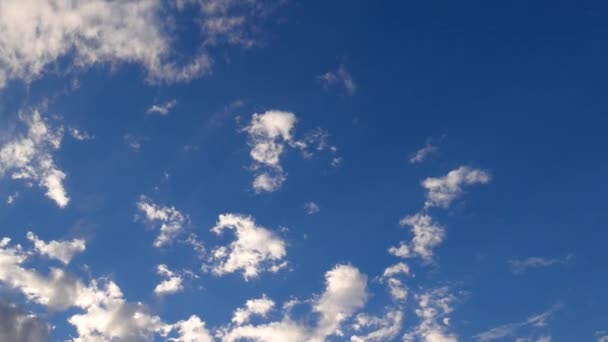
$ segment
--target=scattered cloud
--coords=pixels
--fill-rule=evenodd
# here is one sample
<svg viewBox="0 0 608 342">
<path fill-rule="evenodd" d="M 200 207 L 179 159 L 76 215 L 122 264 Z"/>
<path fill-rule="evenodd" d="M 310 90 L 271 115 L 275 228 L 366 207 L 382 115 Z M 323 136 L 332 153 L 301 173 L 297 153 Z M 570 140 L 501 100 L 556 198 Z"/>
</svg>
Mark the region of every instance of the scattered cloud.
<svg viewBox="0 0 608 342">
<path fill-rule="evenodd" d="M 403 312 L 396 309 L 394 309 L 387 312 L 384 317 L 376 317 L 363 314 L 356 315 L 355 322 L 353 325 L 353 329 L 358 332 L 363 331 L 368 331 L 370 328 L 374 330 L 368 332 L 366 335 L 352 335 L 349 342 L 378 342 L 389 341 L 395 339 L 401 330 L 403 322 Z"/>
<path fill-rule="evenodd" d="M 145 220 L 150 223 L 160 223 L 160 233 L 154 242 L 154 247 L 161 247 L 170 243 L 182 232 L 184 225 L 188 222 L 188 218 L 174 207 L 163 206 L 154 203 L 148 198 L 142 195 L 136 205 Z"/>
<path fill-rule="evenodd" d="M 389 291 L 393 300 L 398 301 L 404 301 L 407 297 L 408 293 L 408 289 L 406 285 L 397 277 L 401 275 L 404 276 L 410 276 L 410 269 L 408 265 L 400 262 L 391 266 L 387 267 L 384 271 L 382 276 L 380 277 L 380 281 L 387 283 Z"/>
<path fill-rule="evenodd" d="M 18 192 L 14 192 L 14 193 L 8 196 L 7 199 L 7 204 L 12 205 L 13 205 L 15 201 L 20 195 L 20 193 Z"/>
<path fill-rule="evenodd" d="M 504 324 L 475 335 L 473 338 L 481 342 L 492 341 L 507 338 L 511 338 L 517 334 L 521 329 L 528 328 L 538 328 L 546 326 L 548 320 L 562 307 L 560 304 L 556 304 L 547 310 L 539 314 L 531 316 L 522 322 Z"/>
<path fill-rule="evenodd" d="M 401 242 L 400 247 L 392 247 L 388 250 L 393 255 L 405 258 L 417 256 L 427 263 L 433 261 L 433 249 L 437 246 L 442 243 L 445 238 L 445 229 L 441 226 L 433 222 L 433 220 L 429 215 L 422 213 L 418 213 L 414 215 L 407 216 L 400 221 L 401 226 L 410 226 L 413 237 L 410 243 Z"/>
<path fill-rule="evenodd" d="M 440 207 L 446 208 L 458 197 L 463 193 L 462 185 L 485 184 L 491 180 L 491 176 L 485 171 L 477 169 L 472 169 L 466 166 L 462 166 L 457 169 L 450 171 L 446 176 L 437 178 L 430 177 L 425 179 L 422 183 L 423 187 L 428 190 L 427 199 L 425 203 L 426 208 L 439 206 Z"/>
<path fill-rule="evenodd" d="M 69 264 L 72 259 L 76 254 L 84 252 L 86 248 L 85 240 L 81 239 L 76 239 L 64 241 L 58 241 L 52 240 L 48 242 L 41 240 L 32 232 L 28 232 L 27 237 L 34 245 L 36 252 L 49 258 L 58 260 L 65 264 Z"/>
<path fill-rule="evenodd" d="M 456 335 L 450 332 L 449 325 L 449 316 L 453 311 L 452 303 L 455 301 L 455 297 L 450 293 L 449 288 L 445 287 L 434 289 L 416 295 L 418 306 L 415 312 L 421 322 L 414 328 L 404 335 L 404 342 L 418 341 L 435 342 L 455 342 L 459 340 Z"/>
<path fill-rule="evenodd" d="M 427 143 L 427 144 L 416 152 L 416 153 L 411 156 L 409 160 L 410 164 L 416 164 L 421 163 L 425 160 L 430 156 L 438 153 L 438 147 L 434 146 L 429 143 Z"/>
<path fill-rule="evenodd" d="M 312 215 L 318 213 L 320 210 L 319 206 L 314 202 L 311 201 L 311 202 L 306 203 L 304 206 L 305 211 L 308 215 Z"/>
<path fill-rule="evenodd" d="M 340 64 L 336 70 L 329 71 L 317 77 L 326 89 L 333 86 L 338 86 L 344 89 L 345 93 L 349 95 L 354 95 L 357 90 L 357 86 L 350 73 L 344 64 Z"/>
<path fill-rule="evenodd" d="M 131 149 L 135 151 L 139 151 L 141 149 L 143 142 L 148 139 L 147 138 L 139 136 L 134 135 L 129 133 L 130 134 L 125 134 L 124 139 L 127 144 Z"/>
<path fill-rule="evenodd" d="M 266 271 L 276 272 L 285 265 L 281 262 L 286 255 L 286 243 L 267 228 L 256 225 L 253 217 L 234 214 L 223 214 L 219 216 L 218 223 L 210 230 L 219 236 L 225 230 L 233 230 L 236 238 L 233 242 L 226 246 L 221 246 L 214 249 L 211 253 L 210 259 L 212 272 L 217 275 L 221 275 L 241 271 L 245 280 L 258 277 L 261 272 Z"/>
<path fill-rule="evenodd" d="M 94 136 L 87 132 L 74 127 L 68 127 L 68 132 L 72 138 L 76 140 L 81 141 L 91 140 L 95 138 Z"/>
<path fill-rule="evenodd" d="M 522 259 L 511 259 L 507 262 L 510 266 L 511 270 L 514 274 L 521 274 L 531 269 L 534 269 L 548 267 L 556 265 L 563 265 L 567 264 L 571 261 L 574 256 L 573 254 L 569 254 L 563 258 L 553 258 L 533 257 L 529 257 Z"/>
<path fill-rule="evenodd" d="M 66 174 L 56 166 L 52 153 L 60 147 L 63 136 L 63 127 L 52 128 L 43 118 L 38 110 L 34 110 L 29 114 L 21 113 L 20 118 L 28 130 L 25 134 L 15 136 L 0 147 L 0 177 L 11 171 L 11 178 L 36 182 L 41 187 L 46 189 L 46 196 L 52 200 L 61 208 L 66 207 L 70 200 L 64 185 Z"/>
<path fill-rule="evenodd" d="M 171 110 L 177 105 L 177 101 L 175 98 L 164 103 L 156 104 L 152 105 L 147 111 L 147 114 L 157 114 L 163 116 L 164 116 L 168 115 Z"/>
<path fill-rule="evenodd" d="M 182 284 L 183 280 L 181 276 L 170 270 L 167 265 L 163 264 L 157 265 L 157 274 L 165 278 L 163 281 L 162 281 L 155 287 L 154 292 L 157 296 L 162 296 L 179 292 L 183 291 L 183 286 Z"/>
</svg>

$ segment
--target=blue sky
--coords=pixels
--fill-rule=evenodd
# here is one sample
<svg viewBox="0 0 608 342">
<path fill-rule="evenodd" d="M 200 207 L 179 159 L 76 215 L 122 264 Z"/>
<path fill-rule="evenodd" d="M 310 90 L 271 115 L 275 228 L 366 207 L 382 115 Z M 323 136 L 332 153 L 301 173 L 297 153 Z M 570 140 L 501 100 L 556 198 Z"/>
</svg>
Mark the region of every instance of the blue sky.
<svg viewBox="0 0 608 342">
<path fill-rule="evenodd" d="M 606 102 L 607 5 L 595 1 L 426 2 L 179 0 L 84 1 L 10 0 L 0 2 L 0 229 L 0 341 L 175 341 L 179 342 L 240 341 L 414 341 L 437 342 L 470 341 L 608 341 L 606 222 Z"/>
</svg>

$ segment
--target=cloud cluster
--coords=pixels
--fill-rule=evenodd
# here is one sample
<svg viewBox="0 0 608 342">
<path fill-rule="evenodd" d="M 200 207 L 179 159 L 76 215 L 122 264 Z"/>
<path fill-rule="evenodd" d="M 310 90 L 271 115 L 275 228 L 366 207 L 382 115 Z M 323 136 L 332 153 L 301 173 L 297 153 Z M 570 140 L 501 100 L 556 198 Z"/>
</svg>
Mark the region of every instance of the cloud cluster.
<svg viewBox="0 0 608 342">
<path fill-rule="evenodd" d="M 211 253 L 210 260 L 210 267 L 212 272 L 217 275 L 223 275 L 228 273 L 241 272 L 246 280 L 257 277 L 263 271 L 276 272 L 288 264 L 283 260 L 287 254 L 285 241 L 280 238 L 267 228 L 257 225 L 253 217 L 227 213 L 220 215 L 218 221 L 211 231 L 218 235 L 222 234 L 226 229 L 234 231 L 236 239 L 228 245 L 215 248 Z"/>
<path fill-rule="evenodd" d="M 278 190 L 288 177 L 281 164 L 281 157 L 285 152 L 287 148 L 299 149 L 306 159 L 312 157 L 313 150 L 320 151 L 328 149 L 335 154 L 338 148 L 328 145 L 328 133 L 319 128 L 313 130 L 304 135 L 303 139 L 299 140 L 294 137 L 295 126 L 298 120 L 295 114 L 290 112 L 277 110 L 270 110 L 260 114 L 256 113 L 252 115 L 251 122 L 242 130 L 248 134 L 248 143 L 251 148 L 250 155 L 253 161 L 252 169 L 256 175 L 253 182 L 253 188 L 257 193 L 264 192 L 273 192 Z M 338 160 L 338 156 L 333 159 Z"/>
<path fill-rule="evenodd" d="M 251 147 L 250 155 L 254 162 L 253 168 L 258 173 L 253 182 L 253 187 L 256 192 L 272 192 L 278 190 L 286 178 L 286 176 L 280 163 L 280 158 L 284 151 L 287 145 L 297 146 L 302 144 L 294 140 L 292 132 L 297 121 L 295 114 L 288 112 L 275 110 L 271 110 L 261 114 L 253 114 L 251 122 L 245 129 L 249 137 L 249 143 Z M 260 169 L 264 171 L 259 172 Z"/>
<path fill-rule="evenodd" d="M 221 333 L 220 337 L 223 342 L 230 342 L 242 340 L 249 340 L 263 342 L 289 341 L 296 342 L 323 342 L 330 336 L 343 336 L 342 323 L 363 307 L 367 299 L 367 277 L 352 265 L 338 265 L 325 273 L 325 291 L 317 297 L 312 299 L 312 311 L 318 315 L 318 319 L 314 325 L 308 325 L 303 322 L 297 322 L 291 318 L 287 310 L 282 320 L 256 325 L 241 325 L 232 327 Z"/>
<path fill-rule="evenodd" d="M 48 66 L 65 56 L 69 57 L 75 67 L 84 68 L 97 64 L 135 63 L 143 66 L 147 71 L 148 79 L 155 82 L 164 81 L 168 82 L 187 81 L 210 70 L 211 60 L 205 52 L 199 54 L 183 65 L 178 65 L 171 59 L 173 55 L 170 38 L 163 20 L 164 2 L 160 0 L 120 1 L 103 0 L 71 1 L 45 0 L 8 0 L 0 2 L 0 88 L 10 79 L 22 79 L 29 82 L 41 76 L 46 70 Z"/>
<path fill-rule="evenodd" d="M 23 293 L 28 300 L 37 304 L 45 306 L 52 310 L 62 310 L 75 309 L 79 311 L 69 317 L 68 321 L 76 330 L 79 335 L 72 340 L 78 342 L 117 340 L 124 341 L 143 341 L 150 340 L 155 333 L 164 336 L 177 333 L 178 337 L 173 341 L 187 341 L 183 338 L 193 331 L 188 327 L 192 320 L 170 324 L 166 324 L 157 316 L 150 314 L 148 310 L 143 304 L 127 302 L 120 288 L 113 282 L 109 280 L 93 280 L 88 284 L 58 268 L 51 268 L 49 275 L 45 276 L 33 269 L 24 268 L 23 264 L 27 261 L 29 253 L 19 245 L 11 246 L 9 238 L 3 238 L 0 242 L 0 282 L 7 286 Z M 195 331 L 200 331 L 200 325 Z"/>
<path fill-rule="evenodd" d="M 441 288 L 433 289 L 416 295 L 418 306 L 415 312 L 421 322 L 404 336 L 404 342 L 418 341 L 435 342 L 458 342 L 458 337 L 449 331 L 449 315 L 453 310 L 452 303 L 455 299 L 446 286 Z"/>
<path fill-rule="evenodd" d="M 12 179 L 19 179 L 34 182 L 46 189 L 46 196 L 52 200 L 61 208 L 66 207 L 70 200 L 64 185 L 66 174 L 57 167 L 52 153 L 60 147 L 63 136 L 63 127 L 52 128 L 44 119 L 38 110 L 33 110 L 30 114 L 21 113 L 20 118 L 27 128 L 26 134 L 17 135 L 0 146 L 0 178 L 9 172 Z"/>
<path fill-rule="evenodd" d="M 150 199 L 142 195 L 136 205 L 145 220 L 151 223 L 160 223 L 160 233 L 154 242 L 154 247 L 161 247 L 170 243 L 182 232 L 184 225 L 188 222 L 188 218 L 172 206 L 164 206 L 153 203 Z"/>
</svg>

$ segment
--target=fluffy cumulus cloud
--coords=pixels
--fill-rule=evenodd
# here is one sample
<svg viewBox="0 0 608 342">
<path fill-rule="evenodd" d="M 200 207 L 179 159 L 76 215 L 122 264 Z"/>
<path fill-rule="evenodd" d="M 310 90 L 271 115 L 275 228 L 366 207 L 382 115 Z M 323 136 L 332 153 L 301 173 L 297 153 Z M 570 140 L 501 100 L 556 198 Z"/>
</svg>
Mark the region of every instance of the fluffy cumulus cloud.
<svg viewBox="0 0 608 342">
<path fill-rule="evenodd" d="M 198 316 L 194 315 L 189 318 L 190 319 L 180 321 L 174 324 L 168 325 L 164 328 L 162 333 L 167 339 L 167 341 L 176 342 L 213 342 L 214 340 L 209 331 L 207 330 L 206 325 Z M 178 337 L 171 337 L 170 335 L 173 330 L 173 334 L 177 333 Z"/>
<path fill-rule="evenodd" d="M 357 90 L 357 85 L 354 80 L 350 73 L 344 64 L 340 64 L 336 70 L 326 72 L 318 77 L 318 78 L 326 89 L 332 86 L 336 86 L 340 87 L 349 95 L 354 95 Z"/>
<path fill-rule="evenodd" d="M 350 339 L 351 342 L 375 342 L 390 341 L 396 338 L 402 328 L 403 320 L 403 312 L 397 309 L 391 309 L 382 317 L 370 316 L 366 314 L 360 314 L 356 316 L 355 322 L 353 325 L 353 329 L 358 332 L 366 332 L 365 335 L 353 335 Z"/>
<path fill-rule="evenodd" d="M 237 325 L 242 325 L 248 322 L 251 316 L 256 315 L 263 317 L 266 317 L 267 313 L 274 308 L 275 304 L 273 301 L 264 295 L 261 298 L 248 300 L 245 304 L 245 306 L 236 310 L 232 319 L 232 322 Z"/>
<path fill-rule="evenodd" d="M 31 232 L 27 232 L 27 237 L 34 245 L 36 252 L 47 257 L 58 260 L 65 264 L 69 264 L 73 257 L 77 254 L 86 250 L 86 242 L 82 239 L 76 239 L 64 241 L 57 241 L 53 240 L 48 242 L 39 239 L 38 236 Z"/>
<path fill-rule="evenodd" d="M 179 292 L 183 290 L 183 278 L 179 275 L 169 269 L 166 265 L 162 264 L 157 266 L 157 274 L 165 278 L 155 287 L 154 292 L 157 296 L 162 296 Z"/>
<path fill-rule="evenodd" d="M 490 174 L 484 171 L 463 166 L 451 171 L 445 176 L 436 178 L 430 177 L 426 179 L 422 182 L 422 186 L 428 190 L 427 199 L 425 203 L 425 207 L 441 207 L 446 208 L 458 197 L 463 193 L 462 185 L 485 184 L 491 180 Z"/>
<path fill-rule="evenodd" d="M 323 342 L 330 336 L 343 336 L 342 323 L 363 307 L 367 299 L 367 277 L 352 265 L 338 265 L 325 273 L 325 290 L 322 294 L 311 300 L 312 311 L 318 315 L 318 319 L 315 324 L 307 325 L 300 321 L 296 321 L 291 318 L 287 310 L 282 320 L 256 325 L 249 324 L 232 327 L 220 333 L 222 341 L 227 342 L 246 340 L 262 342 L 278 342 L 282 341 L 305 342 Z"/>
<path fill-rule="evenodd" d="M 68 318 L 68 322 L 75 328 L 78 335 L 72 341 L 81 342 L 118 340 L 123 341 L 146 341 L 158 334 L 164 336 L 177 335 L 173 341 L 187 341 L 184 336 L 204 336 L 204 324 L 192 318 L 172 325 L 164 323 L 160 317 L 150 314 L 148 309 L 142 303 L 133 303 L 126 301 L 122 292 L 116 284 L 109 280 L 93 280 L 88 284 L 60 269 L 51 268 L 48 277 L 33 269 L 24 268 L 23 264 L 27 262 L 29 253 L 19 245 L 11 245 L 9 238 L 3 238 L 0 242 L 0 283 L 23 293 L 28 300 L 53 310 L 61 310 L 74 309 L 78 311 Z"/>
<path fill-rule="evenodd" d="M 17 135 L 0 146 L 0 178 L 9 172 L 12 179 L 19 179 L 33 182 L 46 189 L 46 196 L 55 202 L 59 207 L 63 208 L 67 206 L 70 200 L 64 185 L 66 174 L 57 167 L 52 152 L 59 149 L 63 136 L 63 127 L 52 128 L 37 109 L 30 113 L 21 113 L 20 118 L 27 128 L 26 134 Z"/>
<path fill-rule="evenodd" d="M 184 225 L 188 222 L 188 218 L 172 206 L 164 206 L 156 204 L 148 198 L 144 196 L 140 196 L 140 198 L 136 205 L 140 213 L 146 221 L 155 224 L 160 224 L 159 228 L 160 232 L 154 242 L 154 246 L 161 247 L 170 243 L 182 232 Z"/>
<path fill-rule="evenodd" d="M 287 265 L 284 259 L 287 253 L 285 241 L 268 229 L 264 227 L 257 225 L 253 217 L 234 214 L 222 214 L 211 231 L 219 235 L 226 230 L 233 230 L 236 239 L 228 245 L 215 248 L 211 253 L 210 259 L 212 272 L 217 275 L 223 275 L 228 273 L 241 272 L 246 280 L 257 277 L 263 271 L 275 272 Z"/>
<path fill-rule="evenodd" d="M 9 0 L 0 2 L 0 88 L 10 79 L 22 79 L 29 82 L 43 74 L 48 66 L 63 57 L 68 56 L 76 67 L 83 68 L 99 63 L 136 63 L 144 66 L 147 71 L 149 80 L 171 82 L 188 80 L 207 72 L 211 65 L 211 59 L 204 53 L 200 53 L 182 65 L 177 65 L 172 59 L 172 49 L 164 20 L 164 1 L 158 0 L 123 1 L 100 0 L 74 1 L 46 0 Z"/>
<path fill-rule="evenodd" d="M 454 342 L 458 341 L 457 336 L 450 332 L 449 325 L 449 314 L 453 312 L 452 304 L 455 299 L 447 287 L 435 288 L 416 295 L 418 307 L 415 311 L 416 315 L 420 320 L 419 324 L 404 335 L 404 342 L 416 341 L 433 342 Z"/>
</svg>

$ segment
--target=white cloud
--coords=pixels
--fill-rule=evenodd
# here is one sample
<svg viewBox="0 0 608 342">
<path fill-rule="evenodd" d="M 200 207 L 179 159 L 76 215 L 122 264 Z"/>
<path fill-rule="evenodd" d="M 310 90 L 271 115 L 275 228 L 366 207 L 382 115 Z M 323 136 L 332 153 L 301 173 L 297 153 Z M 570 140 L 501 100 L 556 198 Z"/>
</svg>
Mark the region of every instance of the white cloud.
<svg viewBox="0 0 608 342">
<path fill-rule="evenodd" d="M 354 267 L 349 265 L 339 265 L 325 273 L 325 291 L 316 298 L 312 299 L 312 310 L 320 316 L 317 322 L 313 327 L 293 320 L 289 317 L 289 308 L 293 302 L 286 306 L 285 316 L 282 320 L 258 325 L 246 325 L 236 326 L 221 333 L 222 342 L 231 342 L 245 339 L 260 342 L 280 342 L 284 341 L 297 342 L 323 342 L 331 335 L 343 336 L 341 329 L 342 323 L 351 316 L 365 304 L 367 297 L 367 277 Z"/>
<path fill-rule="evenodd" d="M 162 335 L 165 336 L 171 331 L 178 331 L 179 336 L 175 338 L 168 338 L 168 341 L 175 342 L 213 342 L 213 339 L 206 327 L 205 322 L 201 321 L 198 316 L 193 315 L 187 320 L 180 321 L 174 324 L 166 326 Z"/>
<path fill-rule="evenodd" d="M 47 257 L 58 260 L 65 264 L 69 264 L 73 257 L 77 254 L 85 251 L 86 247 L 85 239 L 75 239 L 67 241 L 55 241 L 53 240 L 48 243 L 39 239 L 33 232 L 27 232 L 27 239 L 33 242 L 36 252 Z"/>
<path fill-rule="evenodd" d="M 200 53 L 182 66 L 178 66 L 171 58 L 174 54 L 170 45 L 171 39 L 166 31 L 167 26 L 163 21 L 165 9 L 161 0 L 121 1 L 98 0 L 78 1 L 35 0 L 8 0 L 0 2 L 0 88 L 10 79 L 22 79 L 29 82 L 41 76 L 47 67 L 66 55 L 75 67 L 84 68 L 100 63 L 104 64 L 133 63 L 143 65 L 147 72 L 149 80 L 155 82 L 163 81 L 168 82 L 187 81 L 209 71 L 211 64 L 210 58 L 204 53 Z"/>
<path fill-rule="evenodd" d="M 123 137 L 128 146 L 132 149 L 136 151 L 140 150 L 144 141 L 149 139 L 144 137 L 138 136 L 131 134 L 127 134 Z"/>
<path fill-rule="evenodd" d="M 418 302 L 418 307 L 415 312 L 421 322 L 413 329 L 404 335 L 404 342 L 416 341 L 433 342 L 458 342 L 457 336 L 450 332 L 448 328 L 449 317 L 448 316 L 453 310 L 452 303 L 455 299 L 446 286 L 441 288 L 434 289 L 415 295 Z"/>
<path fill-rule="evenodd" d="M 340 265 L 326 273 L 326 290 L 315 302 L 313 309 L 315 312 L 319 313 L 321 317 L 315 330 L 314 336 L 319 340 L 334 334 L 341 335 L 340 327 L 341 323 L 364 305 L 367 299 L 367 277 L 354 267 L 347 265 Z"/>
<path fill-rule="evenodd" d="M 314 202 L 309 202 L 305 204 L 304 207 L 305 210 L 308 215 L 312 215 L 318 213 L 320 210 L 319 206 Z"/>
<path fill-rule="evenodd" d="M 552 258 L 534 257 L 530 257 L 522 259 L 512 259 L 508 261 L 511 268 L 511 271 L 515 274 L 521 274 L 525 272 L 530 269 L 534 269 L 539 268 L 548 267 L 561 264 L 567 264 L 573 257 L 572 253 L 563 258 Z"/>
<path fill-rule="evenodd" d="M 396 301 L 404 301 L 407 297 L 408 293 L 408 289 L 398 277 L 399 275 L 410 276 L 410 270 L 409 266 L 401 262 L 390 266 L 385 269 L 382 276 L 380 277 L 380 281 L 386 283 L 392 298 Z"/>
<path fill-rule="evenodd" d="M 80 141 L 90 140 L 94 139 L 94 136 L 87 132 L 74 127 L 68 127 L 68 132 L 73 139 Z"/>
<path fill-rule="evenodd" d="M 14 192 L 14 193 L 8 196 L 7 199 L 7 204 L 12 205 L 14 204 L 16 199 L 19 197 L 20 193 L 18 192 Z"/>
<path fill-rule="evenodd" d="M 63 128 L 52 129 L 42 117 L 38 110 L 34 110 L 30 115 L 20 115 L 21 120 L 27 127 L 27 133 L 13 138 L 0 147 L 0 177 L 11 170 L 11 178 L 34 181 L 40 186 L 46 189 L 46 196 L 54 201 L 61 209 L 68 205 L 70 199 L 67 195 L 64 185 L 66 174 L 58 169 L 52 156 L 52 152 L 60 147 L 63 134 Z"/>
<path fill-rule="evenodd" d="M 272 192 L 278 190 L 286 178 L 286 176 L 280 164 L 280 158 L 284 151 L 287 145 L 298 145 L 302 143 L 293 140 L 292 131 L 297 121 L 296 117 L 293 113 L 275 110 L 271 110 L 261 114 L 253 114 L 251 122 L 244 130 L 249 134 L 249 144 L 251 147 L 250 155 L 254 162 L 253 168 L 256 170 L 263 167 L 269 170 L 258 174 L 254 180 L 253 187 L 256 192 Z"/>
<path fill-rule="evenodd" d="M 340 64 L 336 70 L 327 72 L 317 77 L 322 83 L 325 88 L 336 85 L 342 87 L 348 95 L 354 95 L 357 90 L 357 86 L 351 75 L 344 64 Z"/>
<path fill-rule="evenodd" d="M 237 309 L 234 313 L 232 320 L 233 323 L 240 326 L 248 322 L 252 315 L 258 315 L 262 317 L 266 317 L 267 313 L 274 308 L 275 304 L 272 300 L 268 298 L 264 295 L 262 298 L 254 299 L 247 300 L 244 307 Z"/>
<path fill-rule="evenodd" d="M 438 152 L 438 148 L 437 147 L 430 144 L 426 144 L 425 146 L 418 150 L 415 154 L 411 156 L 409 160 L 410 164 L 414 164 L 421 163 L 429 156 Z"/>
<path fill-rule="evenodd" d="M 427 199 L 425 203 L 426 208 L 439 206 L 440 207 L 447 208 L 451 203 L 455 199 L 462 194 L 462 185 L 484 184 L 488 183 L 491 179 L 490 175 L 484 171 L 463 166 L 451 171 L 446 176 L 437 178 L 429 177 L 422 182 L 422 186 L 428 190 Z"/>
<path fill-rule="evenodd" d="M 162 264 L 157 266 L 157 274 L 158 274 L 166 278 L 162 281 L 155 287 L 154 292 L 158 296 L 162 296 L 179 292 L 183 291 L 183 286 L 182 284 L 183 280 L 181 276 L 170 270 L 166 265 Z"/>
<path fill-rule="evenodd" d="M 405 217 L 399 222 L 403 226 L 410 226 L 412 234 L 414 236 L 409 244 L 402 242 L 399 247 L 393 247 L 388 251 L 395 256 L 408 257 L 417 256 L 421 258 L 426 262 L 431 262 L 433 258 L 433 249 L 441 243 L 445 237 L 445 229 L 439 225 L 433 222 L 432 218 L 428 214 L 418 213 L 417 214 Z"/>
<path fill-rule="evenodd" d="M 173 99 L 164 103 L 152 105 L 147 111 L 148 114 L 158 114 L 162 116 L 164 116 L 168 115 L 171 110 L 177 105 L 177 100 Z"/>
<path fill-rule="evenodd" d="M 509 323 L 488 330 L 473 336 L 477 341 L 484 342 L 507 338 L 508 337 L 512 337 L 521 329 L 527 327 L 535 327 L 537 328 L 546 326 L 547 322 L 561 307 L 561 305 L 557 304 L 540 314 L 531 316 L 524 321 L 515 323 Z"/>
<path fill-rule="evenodd" d="M 286 175 L 281 171 L 279 172 L 270 173 L 266 172 L 262 173 L 256 176 L 252 184 L 253 189 L 257 192 L 273 192 L 278 190 L 286 179 Z"/>
<path fill-rule="evenodd" d="M 286 243 L 271 231 L 261 226 L 256 225 L 253 217 L 234 214 L 223 214 L 219 216 L 218 223 L 210 230 L 219 235 L 226 229 L 233 230 L 237 238 L 227 246 L 216 247 L 212 252 L 210 258 L 212 272 L 217 275 L 221 275 L 241 271 L 245 280 L 252 278 L 256 278 L 260 272 L 266 271 L 271 271 L 273 267 L 281 264 L 282 259 L 286 256 Z"/>
<path fill-rule="evenodd" d="M 359 314 L 356 318 L 356 322 L 353 326 L 354 330 L 358 331 L 369 330 L 369 328 L 375 329 L 364 335 L 352 335 L 350 341 L 353 342 L 378 342 L 394 340 L 401 330 L 402 328 L 403 316 L 403 312 L 396 310 L 389 310 L 384 317 L 372 317 L 365 314 Z"/>
<path fill-rule="evenodd" d="M 172 242 L 182 231 L 184 226 L 189 219 L 172 206 L 171 207 L 159 205 L 152 202 L 147 197 L 142 195 L 136 204 L 138 209 L 143 215 L 146 220 L 151 223 L 160 222 L 160 233 L 154 242 L 154 247 L 161 247 Z"/>
</svg>

